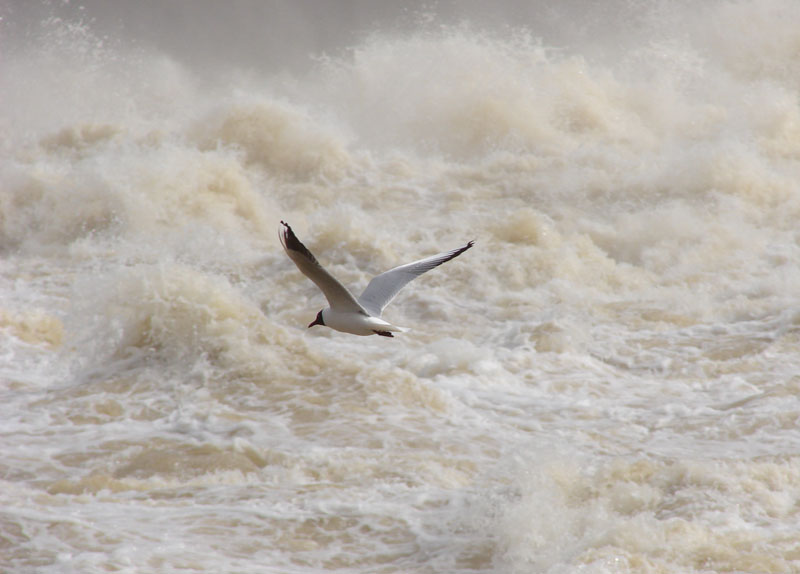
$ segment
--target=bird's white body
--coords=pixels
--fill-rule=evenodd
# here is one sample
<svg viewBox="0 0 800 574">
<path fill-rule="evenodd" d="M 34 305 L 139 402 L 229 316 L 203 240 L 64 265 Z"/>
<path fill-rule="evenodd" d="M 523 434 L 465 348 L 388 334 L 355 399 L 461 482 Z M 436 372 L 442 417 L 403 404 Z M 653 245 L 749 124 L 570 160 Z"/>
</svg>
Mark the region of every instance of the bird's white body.
<svg viewBox="0 0 800 574">
<path fill-rule="evenodd" d="M 363 336 L 376 334 L 392 338 L 392 332 L 401 332 L 405 330 L 380 318 L 382 311 L 406 284 L 420 275 L 458 256 L 474 245 L 471 240 L 466 246 L 393 268 L 373 278 L 359 298 L 354 297 L 351 292 L 322 267 L 313 255 L 298 239 L 289 225 L 282 221 L 284 228 L 279 237 L 286 252 L 301 272 L 316 284 L 324 294 L 329 303 L 328 307 L 319 312 L 316 318 L 309 326 L 324 325 L 338 331 Z"/>
<path fill-rule="evenodd" d="M 324 325 L 341 332 L 364 336 L 385 333 L 400 332 L 405 330 L 380 318 L 357 312 L 353 312 L 347 311 L 343 312 L 327 307 L 321 312 Z"/>
</svg>

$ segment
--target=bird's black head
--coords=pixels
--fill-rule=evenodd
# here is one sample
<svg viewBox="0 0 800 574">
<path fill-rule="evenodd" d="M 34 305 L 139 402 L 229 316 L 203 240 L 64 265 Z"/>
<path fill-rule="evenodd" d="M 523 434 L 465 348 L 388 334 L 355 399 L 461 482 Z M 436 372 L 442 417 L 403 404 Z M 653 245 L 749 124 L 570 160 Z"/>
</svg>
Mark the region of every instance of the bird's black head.
<svg viewBox="0 0 800 574">
<path fill-rule="evenodd" d="M 325 324 L 323 320 L 322 309 L 317 315 L 314 321 L 309 324 L 307 328 L 310 328 L 315 325 L 320 325 L 324 326 Z"/>
</svg>

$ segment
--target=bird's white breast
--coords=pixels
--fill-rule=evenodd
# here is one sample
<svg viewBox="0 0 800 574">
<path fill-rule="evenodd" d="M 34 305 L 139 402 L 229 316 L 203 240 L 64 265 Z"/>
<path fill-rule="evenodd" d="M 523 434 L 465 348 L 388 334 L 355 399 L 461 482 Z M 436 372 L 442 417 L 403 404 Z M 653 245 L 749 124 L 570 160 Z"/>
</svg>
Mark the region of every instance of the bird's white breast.
<svg viewBox="0 0 800 574">
<path fill-rule="evenodd" d="M 336 311 L 330 308 L 327 308 L 322 311 L 324 325 L 336 330 L 352 334 L 365 336 L 375 334 L 376 331 L 389 331 L 400 332 L 400 328 L 379 318 L 366 315 L 362 313 L 344 312 Z"/>
</svg>

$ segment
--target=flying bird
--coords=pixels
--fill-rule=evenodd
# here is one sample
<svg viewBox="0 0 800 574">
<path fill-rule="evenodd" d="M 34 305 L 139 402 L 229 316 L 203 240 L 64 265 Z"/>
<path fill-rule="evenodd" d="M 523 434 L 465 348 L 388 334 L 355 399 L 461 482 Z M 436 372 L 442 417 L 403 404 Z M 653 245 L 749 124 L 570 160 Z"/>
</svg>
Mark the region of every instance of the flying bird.
<svg viewBox="0 0 800 574">
<path fill-rule="evenodd" d="M 326 270 L 322 267 L 314 256 L 299 240 L 288 223 L 281 221 L 283 227 L 279 236 L 285 251 L 301 272 L 317 285 L 327 299 L 329 306 L 321 310 L 308 326 L 323 325 L 342 332 L 365 336 L 376 334 L 387 337 L 393 337 L 393 332 L 402 332 L 404 329 L 381 319 L 382 311 L 405 285 L 417 277 L 458 256 L 473 246 L 474 241 L 469 241 L 465 246 L 397 267 L 376 276 L 371 280 L 362 294 L 357 298 Z"/>
</svg>

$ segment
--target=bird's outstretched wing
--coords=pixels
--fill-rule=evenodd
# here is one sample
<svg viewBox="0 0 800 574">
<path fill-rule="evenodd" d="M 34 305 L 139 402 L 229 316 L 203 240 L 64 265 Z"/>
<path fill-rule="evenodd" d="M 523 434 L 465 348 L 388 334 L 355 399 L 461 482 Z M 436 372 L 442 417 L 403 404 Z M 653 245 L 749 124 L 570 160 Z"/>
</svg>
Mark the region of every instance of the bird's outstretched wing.
<svg viewBox="0 0 800 574">
<path fill-rule="evenodd" d="M 331 308 L 339 311 L 366 312 L 349 290 L 345 287 L 321 266 L 311 252 L 297 238 L 289 224 L 281 221 L 283 227 L 279 236 L 285 251 L 301 272 L 317 285 L 325 296 Z"/>
<path fill-rule="evenodd" d="M 404 286 L 417 277 L 456 257 L 473 246 L 474 241 L 470 241 L 463 247 L 442 253 L 394 268 L 374 277 L 359 298 L 358 301 L 372 316 L 379 317 L 384 309 Z"/>
</svg>

